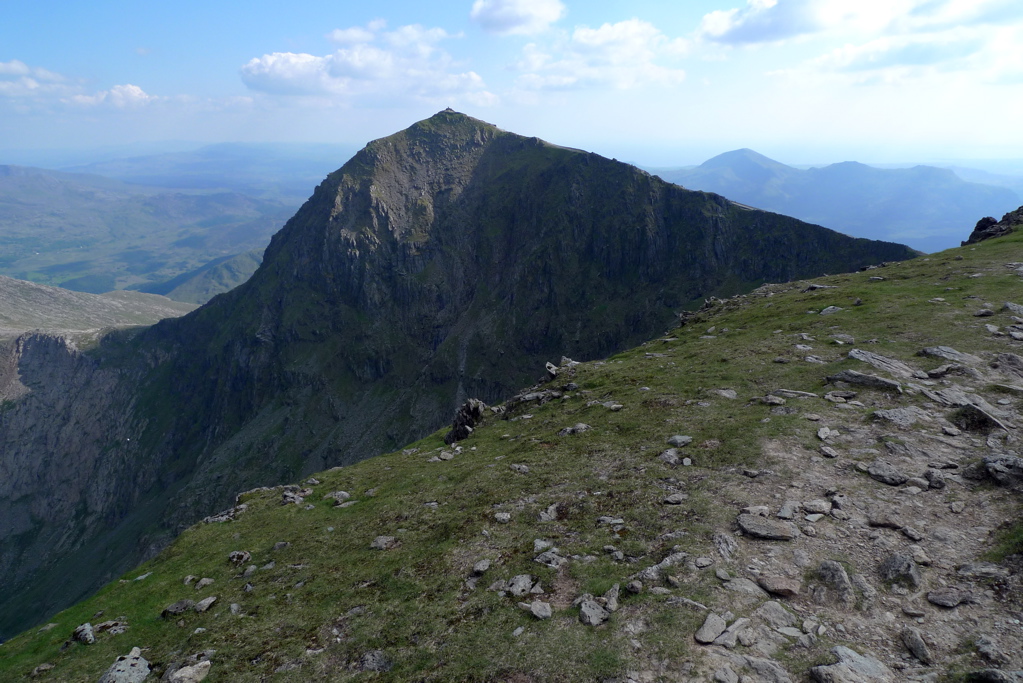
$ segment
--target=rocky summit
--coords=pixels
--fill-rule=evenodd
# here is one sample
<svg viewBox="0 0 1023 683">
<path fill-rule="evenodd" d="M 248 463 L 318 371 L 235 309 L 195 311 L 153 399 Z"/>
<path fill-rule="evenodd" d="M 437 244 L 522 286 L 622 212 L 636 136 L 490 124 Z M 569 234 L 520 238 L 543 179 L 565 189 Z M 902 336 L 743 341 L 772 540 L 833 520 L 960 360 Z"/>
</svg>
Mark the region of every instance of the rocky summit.
<svg viewBox="0 0 1023 683">
<path fill-rule="evenodd" d="M 4 349 L 0 385 L 19 389 L 0 411 L 0 632 L 7 637 L 80 598 L 167 544 L 181 529 L 229 505 L 238 491 L 290 481 L 326 468 L 353 463 L 425 436 L 444 424 L 468 397 L 498 403 L 543 373 L 544 363 L 565 355 L 584 360 L 604 357 L 660 334 L 708 296 L 731 296 L 764 284 L 845 271 L 915 255 L 900 245 L 854 239 L 779 215 L 743 208 L 720 196 L 681 189 L 626 164 L 510 133 L 453 111 L 445 111 L 392 136 L 372 142 L 317 187 L 308 201 L 273 239 L 257 272 L 245 285 L 215 298 L 192 314 L 145 329 L 109 333 L 89 348 L 72 347 L 55 338 L 25 336 Z"/>
<path fill-rule="evenodd" d="M 668 331 L 624 351 L 585 363 L 559 356 L 532 368 L 538 380 L 496 404 L 467 400 L 453 423 L 392 453 L 241 493 L 227 507 L 185 531 L 159 555 L 108 584 L 99 593 L 0 645 L 0 678 L 5 680 L 414 681 L 800 682 L 1019 681 L 1023 675 L 1023 460 L 1019 443 L 1023 419 L 1023 231 L 962 248 L 851 273 L 761 286 L 748 293 L 707 302 Z"/>
</svg>

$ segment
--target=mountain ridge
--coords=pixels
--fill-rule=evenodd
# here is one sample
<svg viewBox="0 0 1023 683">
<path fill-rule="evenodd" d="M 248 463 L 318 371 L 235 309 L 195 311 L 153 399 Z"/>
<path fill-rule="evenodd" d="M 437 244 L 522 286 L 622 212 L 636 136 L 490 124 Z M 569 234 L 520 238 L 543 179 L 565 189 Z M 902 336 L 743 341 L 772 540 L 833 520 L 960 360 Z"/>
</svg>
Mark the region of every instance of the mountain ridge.
<svg viewBox="0 0 1023 683">
<path fill-rule="evenodd" d="M 23 618 L 14 603 L 55 606 L 82 595 L 110 572 L 117 573 L 168 542 L 178 530 L 231 501 L 233 492 L 364 459 L 431 432 L 469 395 L 497 401 L 525 383 L 544 360 L 567 354 L 586 359 L 606 355 L 671 327 L 679 311 L 708 297 L 746 291 L 769 279 L 788 280 L 914 256 L 905 246 L 853 239 L 779 215 L 741 208 L 719 196 L 686 191 L 624 164 L 509 133 L 449 110 L 371 143 L 317 187 L 312 196 L 273 238 L 254 277 L 179 320 L 166 320 L 142 331 L 111 333 L 91 353 L 64 358 L 82 379 L 74 403 L 59 399 L 59 382 L 0 412 L 0 446 L 11 465 L 30 469 L 48 490 L 59 491 L 64 477 L 80 477 L 73 493 L 50 504 L 24 481 L 0 493 L 31 526 L 0 538 L 17 597 L 0 604 L 8 619 Z M 49 453 L 66 454 L 59 472 L 40 454 L 33 428 L 43 419 L 54 425 Z M 115 492 L 94 473 L 113 461 L 129 485 Z M 28 559 L 48 571 L 47 580 L 32 584 L 30 572 L 15 570 Z M 83 439 L 71 426 L 84 419 L 102 439 Z M 102 399 L 90 400 L 90 376 L 103 391 Z M 79 568 L 73 580 L 57 581 L 71 563 Z M 33 364 L 63 352 L 48 345 Z"/>
<path fill-rule="evenodd" d="M 1011 189 L 963 181 L 953 170 L 921 165 L 904 169 L 882 169 L 851 161 L 804 169 L 787 166 L 747 148 L 717 155 L 695 168 L 657 171 L 664 179 L 694 189 L 719 193 L 741 203 L 865 237 L 898 241 L 924 251 L 935 251 L 954 246 L 961 237 L 962 227 L 975 221 L 978 215 L 999 215 L 1018 206 L 1021 200 Z"/>
</svg>

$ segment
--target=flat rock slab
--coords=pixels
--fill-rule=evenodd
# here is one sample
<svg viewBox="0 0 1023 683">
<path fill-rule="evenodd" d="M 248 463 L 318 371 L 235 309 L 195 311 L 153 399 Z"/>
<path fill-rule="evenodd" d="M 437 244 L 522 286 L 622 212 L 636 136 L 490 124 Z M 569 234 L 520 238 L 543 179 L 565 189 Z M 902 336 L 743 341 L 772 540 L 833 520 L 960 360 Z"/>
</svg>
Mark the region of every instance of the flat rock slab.
<svg viewBox="0 0 1023 683">
<path fill-rule="evenodd" d="M 876 460 L 868 466 L 867 472 L 872 479 L 891 486 L 900 486 L 908 480 L 910 476 L 883 460 Z"/>
<path fill-rule="evenodd" d="M 901 394 L 902 390 L 901 385 L 897 382 L 874 375 L 859 372 L 851 370 L 844 370 L 836 374 L 827 377 L 828 382 L 832 383 L 839 382 L 896 391 Z"/>
<path fill-rule="evenodd" d="M 183 614 L 188 611 L 194 609 L 195 605 L 194 601 L 187 599 L 183 599 L 168 606 L 162 611 L 161 616 L 165 618 L 172 616 L 177 616 Z"/>
<path fill-rule="evenodd" d="M 819 683 L 895 683 L 896 679 L 894 673 L 886 666 L 874 657 L 867 655 L 862 655 L 844 646 L 838 646 L 831 650 L 832 654 L 839 658 L 837 663 L 830 665 L 813 667 L 810 671 L 811 679 Z"/>
<path fill-rule="evenodd" d="M 739 527 L 746 535 L 756 538 L 768 540 L 792 540 L 800 535 L 798 528 L 792 523 L 780 520 L 774 520 L 750 514 L 740 514 L 737 520 Z"/>
<path fill-rule="evenodd" d="M 140 648 L 134 646 L 128 655 L 118 657 L 112 666 L 101 677 L 98 683 L 140 683 L 150 674 L 150 667 L 148 661 L 142 657 Z"/>
<path fill-rule="evenodd" d="M 727 627 L 727 623 L 724 618 L 713 612 L 708 615 L 700 629 L 695 633 L 694 637 L 696 641 L 702 644 L 710 644 L 722 634 L 724 633 Z"/>
</svg>

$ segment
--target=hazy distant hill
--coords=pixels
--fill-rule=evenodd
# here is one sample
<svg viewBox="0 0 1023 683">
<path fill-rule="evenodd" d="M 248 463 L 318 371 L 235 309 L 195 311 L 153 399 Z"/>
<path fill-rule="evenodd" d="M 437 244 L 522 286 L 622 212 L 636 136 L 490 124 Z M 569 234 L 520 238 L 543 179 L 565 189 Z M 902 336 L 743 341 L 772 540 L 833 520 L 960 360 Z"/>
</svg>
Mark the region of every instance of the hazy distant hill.
<svg viewBox="0 0 1023 683">
<path fill-rule="evenodd" d="M 897 241 L 923 251 L 932 252 L 955 246 L 981 215 L 999 216 L 1022 203 L 1011 189 L 965 181 L 951 170 L 925 166 L 902 169 L 878 169 L 854 161 L 803 170 L 785 165 L 746 148 L 716 156 L 695 168 L 656 172 L 663 178 L 692 189 L 714 192 L 750 206 L 785 214 L 859 237 Z"/>
<path fill-rule="evenodd" d="M 68 289 L 96 293 L 161 283 L 208 265 L 212 261 L 255 249 L 262 250 L 296 205 L 256 198 L 235 192 L 171 192 L 103 177 L 13 166 L 0 166 L 0 274 Z"/>
<path fill-rule="evenodd" d="M 84 332 L 93 335 L 104 328 L 152 324 L 162 319 L 181 316 L 194 309 L 196 305 L 170 300 L 162 296 L 137 292 L 115 292 L 99 295 L 71 291 L 0 276 L 0 338 L 15 336 L 29 330 L 40 330 L 63 333 L 79 339 Z"/>
<path fill-rule="evenodd" d="M 185 273 L 167 282 L 141 287 L 140 291 L 163 295 L 176 301 L 203 304 L 217 294 L 231 290 L 246 281 L 256 270 L 262 261 L 263 250 L 257 249 L 213 261 L 196 270 Z"/>
<path fill-rule="evenodd" d="M 71 171 L 96 174 L 129 182 L 166 188 L 198 188 L 237 192 L 292 204 L 295 209 L 309 196 L 309 191 L 328 173 L 335 169 L 357 151 L 355 146 L 312 144 L 222 143 L 203 147 L 194 151 L 147 155 L 88 164 L 64 169 Z"/>
</svg>

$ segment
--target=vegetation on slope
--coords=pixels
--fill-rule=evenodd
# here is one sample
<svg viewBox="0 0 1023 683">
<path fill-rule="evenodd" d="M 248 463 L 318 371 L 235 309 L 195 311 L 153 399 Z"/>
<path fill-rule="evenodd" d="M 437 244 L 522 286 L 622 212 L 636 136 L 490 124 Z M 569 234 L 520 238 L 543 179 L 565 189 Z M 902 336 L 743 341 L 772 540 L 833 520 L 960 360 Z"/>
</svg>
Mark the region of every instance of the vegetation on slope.
<svg viewBox="0 0 1023 683">
<path fill-rule="evenodd" d="M 923 347 L 943 345 L 985 356 L 1019 350 L 1020 342 L 984 331 L 983 322 L 1011 323 L 1006 313 L 992 319 L 973 316 L 985 301 L 999 303 L 1020 291 L 1020 273 L 1005 265 L 1023 261 L 1023 232 L 1007 237 L 865 272 L 814 279 L 817 290 L 803 282 L 765 286 L 746 296 L 710 303 L 683 327 L 605 360 L 563 367 L 556 379 L 535 389 L 559 394 L 508 403 L 454 449 L 443 445 L 444 430 L 394 453 L 321 473 L 291 489 L 305 500 L 282 506 L 282 487 L 243 494 L 234 520 L 193 526 L 155 559 L 135 569 L 94 597 L 54 617 L 52 627 L 31 630 L 0 646 L 0 673 L 13 680 L 48 662 L 38 680 L 92 681 L 133 646 L 139 646 L 158 674 L 197 657 L 213 661 L 208 681 L 407 680 L 595 680 L 639 669 L 681 676 L 702 662 L 700 647 L 690 638 L 705 616 L 681 598 L 713 606 L 723 599 L 714 568 L 678 571 L 678 582 L 662 592 L 622 593 L 622 607 L 604 627 L 583 627 L 571 602 L 584 593 L 599 595 L 674 552 L 715 558 L 714 533 L 729 531 L 739 507 L 755 503 L 750 470 L 779 483 L 800 478 L 799 465 L 777 458 L 765 444 L 779 444 L 833 477 L 859 477 L 854 466 L 868 458 L 849 447 L 834 461 L 816 457 L 818 428 L 829 421 L 870 424 L 877 409 L 925 404 L 925 397 L 857 387 L 866 412 L 842 411 L 820 400 L 811 405 L 826 421 L 811 421 L 799 410 L 783 415 L 755 399 L 780 388 L 821 393 L 824 376 L 864 366 L 846 357 L 842 334 L 884 356 L 910 359 Z M 540 622 L 487 586 L 522 574 L 537 578 L 554 617 Z M 794 676 L 828 659 L 827 648 L 837 643 L 862 648 L 872 634 L 831 629 L 807 650 L 793 649 L 780 659 Z M 76 625 L 113 619 L 128 624 L 124 634 L 101 633 L 91 646 L 68 640 Z M 692 435 L 691 467 L 669 465 L 658 458 L 671 434 Z M 1018 516 L 1018 499 L 982 489 L 986 520 Z M 209 611 L 161 619 L 161 610 L 177 600 L 218 597 Z M 557 570 L 537 563 L 536 538 L 552 543 L 569 562 Z M 945 673 L 979 660 L 968 647 L 949 655 L 937 667 Z M 380 551 L 370 546 L 378 536 L 393 536 L 396 547 Z M 342 508 L 324 496 L 340 489 L 352 495 Z M 183 581 L 187 575 L 214 579 L 201 591 Z M 474 565 L 485 558 L 492 565 L 469 587 Z M 955 488 L 946 500 L 973 500 L 971 489 Z M 835 551 L 848 563 L 855 557 L 854 540 Z M 688 496 L 680 506 L 662 504 L 672 491 Z M 808 362 L 798 344 L 811 344 L 819 362 Z M 560 436 L 558 432 L 579 422 L 591 429 Z M 242 564 L 228 560 L 234 550 L 252 553 Z M 1008 593 L 1008 609 L 1019 609 L 1019 594 Z M 790 608 L 805 612 L 808 597 L 800 597 Z M 1007 410 L 1019 411 L 1019 398 L 1013 395 Z M 821 316 L 829 305 L 843 310 Z"/>
</svg>

